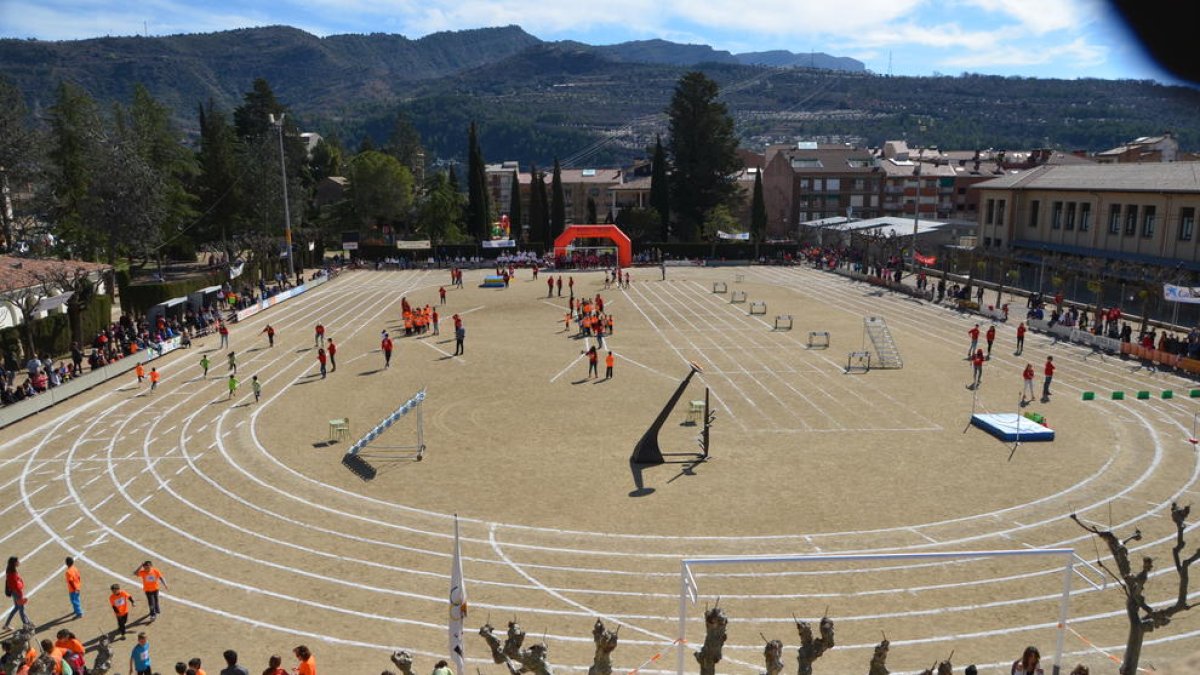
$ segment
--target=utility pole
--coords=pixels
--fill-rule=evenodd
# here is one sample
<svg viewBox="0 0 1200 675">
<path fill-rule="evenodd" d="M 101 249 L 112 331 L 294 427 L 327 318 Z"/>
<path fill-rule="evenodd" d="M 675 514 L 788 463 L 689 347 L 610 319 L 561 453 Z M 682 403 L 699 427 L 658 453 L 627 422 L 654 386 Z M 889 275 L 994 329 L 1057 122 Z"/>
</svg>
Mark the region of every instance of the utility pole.
<svg viewBox="0 0 1200 675">
<path fill-rule="evenodd" d="M 283 139 L 283 125 L 285 114 L 281 114 L 277 120 L 273 114 L 269 114 L 269 120 L 276 128 L 278 133 L 283 201 L 285 220 L 285 241 L 288 263 L 288 283 L 295 283 L 295 270 L 293 256 L 290 220 L 290 209 L 288 197 L 287 180 Z"/>
</svg>

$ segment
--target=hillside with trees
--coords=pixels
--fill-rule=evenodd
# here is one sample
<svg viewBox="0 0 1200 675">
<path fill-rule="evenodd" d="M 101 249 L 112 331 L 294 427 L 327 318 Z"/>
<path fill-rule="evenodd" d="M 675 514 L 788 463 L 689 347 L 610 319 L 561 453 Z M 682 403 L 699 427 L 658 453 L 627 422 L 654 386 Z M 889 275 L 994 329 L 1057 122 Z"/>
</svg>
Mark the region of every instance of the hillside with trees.
<svg viewBox="0 0 1200 675">
<path fill-rule="evenodd" d="M 1104 150 L 1136 137 L 1173 130 L 1185 151 L 1200 148 L 1200 92 L 1150 81 L 1060 80 L 988 76 L 886 77 L 855 68 L 856 63 L 804 54 L 728 54 L 703 45 L 680 45 L 658 40 L 597 47 L 575 42 L 544 42 L 515 26 L 433 34 L 417 40 L 383 34 L 318 37 L 287 27 L 254 28 L 199 35 L 111 38 L 65 42 L 0 40 L 0 70 L 13 79 L 34 119 L 44 119 L 60 80 L 76 85 L 104 108 L 131 99 L 138 84 L 169 110 L 188 139 L 199 135 L 194 110 L 210 101 L 226 113 L 240 103 L 240 95 L 257 77 L 268 81 L 303 129 L 337 137 L 347 147 L 384 142 L 398 113 L 404 113 L 424 140 L 426 160 L 467 160 L 463 132 L 470 120 L 477 121 L 480 144 L 492 160 L 513 159 L 549 166 L 557 156 L 565 167 L 619 163 L 642 155 L 666 129 L 665 111 L 676 82 L 686 71 L 699 70 L 717 83 L 742 145 L 757 150 L 768 144 L 806 139 L 876 146 L 888 139 L 903 138 L 914 144 L 958 149 L 1051 147 L 1066 150 Z M 821 62 L 841 70 L 805 67 Z"/>
</svg>

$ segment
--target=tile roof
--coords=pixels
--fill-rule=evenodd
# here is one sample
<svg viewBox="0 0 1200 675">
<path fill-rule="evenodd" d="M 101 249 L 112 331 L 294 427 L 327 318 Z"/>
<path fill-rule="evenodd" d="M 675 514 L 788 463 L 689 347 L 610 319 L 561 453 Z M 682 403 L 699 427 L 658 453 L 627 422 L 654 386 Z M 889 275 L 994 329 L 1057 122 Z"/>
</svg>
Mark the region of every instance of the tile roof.
<svg viewBox="0 0 1200 675">
<path fill-rule="evenodd" d="M 983 189 L 1093 190 L 1128 192 L 1200 192 L 1200 162 L 1175 162 L 1168 163 L 1097 164 L 1077 165 L 1046 165 L 979 183 L 976 187 Z"/>
<path fill-rule="evenodd" d="M 91 273 L 111 269 L 111 265 L 72 260 L 15 257 L 11 256 L 0 256 L 0 293 L 38 285 L 46 275 L 58 270 L 72 271 L 81 268 Z"/>
</svg>

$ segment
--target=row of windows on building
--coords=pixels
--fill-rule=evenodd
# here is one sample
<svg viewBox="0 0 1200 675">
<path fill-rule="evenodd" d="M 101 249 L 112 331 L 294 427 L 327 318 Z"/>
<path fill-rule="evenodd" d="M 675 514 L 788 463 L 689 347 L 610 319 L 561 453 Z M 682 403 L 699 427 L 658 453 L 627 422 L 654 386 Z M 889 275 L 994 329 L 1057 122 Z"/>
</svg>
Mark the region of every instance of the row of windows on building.
<svg viewBox="0 0 1200 675">
<path fill-rule="evenodd" d="M 1132 237 L 1140 233 L 1143 238 L 1153 238 L 1158 222 L 1157 206 L 1153 205 L 1121 204 L 1110 204 L 1108 214 L 1108 234 Z M 1073 202 L 1055 201 L 1050 204 L 1049 223 L 1052 230 L 1089 232 L 1092 224 L 1092 204 L 1088 202 Z M 1191 241 L 1194 235 L 1196 212 L 1195 207 L 1184 207 L 1179 210 L 1176 234 L 1179 241 Z M 985 211 L 985 225 L 1003 224 L 1006 200 L 987 199 Z M 1038 228 L 1041 223 L 1041 200 L 1031 200 L 1027 228 Z"/>
</svg>

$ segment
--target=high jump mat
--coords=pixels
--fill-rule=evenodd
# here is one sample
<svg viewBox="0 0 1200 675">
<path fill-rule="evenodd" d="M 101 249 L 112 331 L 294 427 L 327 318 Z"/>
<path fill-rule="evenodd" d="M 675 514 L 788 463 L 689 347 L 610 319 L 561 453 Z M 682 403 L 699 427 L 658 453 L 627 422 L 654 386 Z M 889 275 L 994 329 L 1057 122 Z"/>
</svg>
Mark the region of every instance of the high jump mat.
<svg viewBox="0 0 1200 675">
<path fill-rule="evenodd" d="M 984 430 L 1001 440 L 1007 442 L 1021 441 L 1025 442 L 1046 441 L 1054 441 L 1055 433 L 1053 429 L 1022 416 L 1014 413 L 1000 413 L 998 414 L 973 414 L 971 418 L 971 424 Z"/>
</svg>

